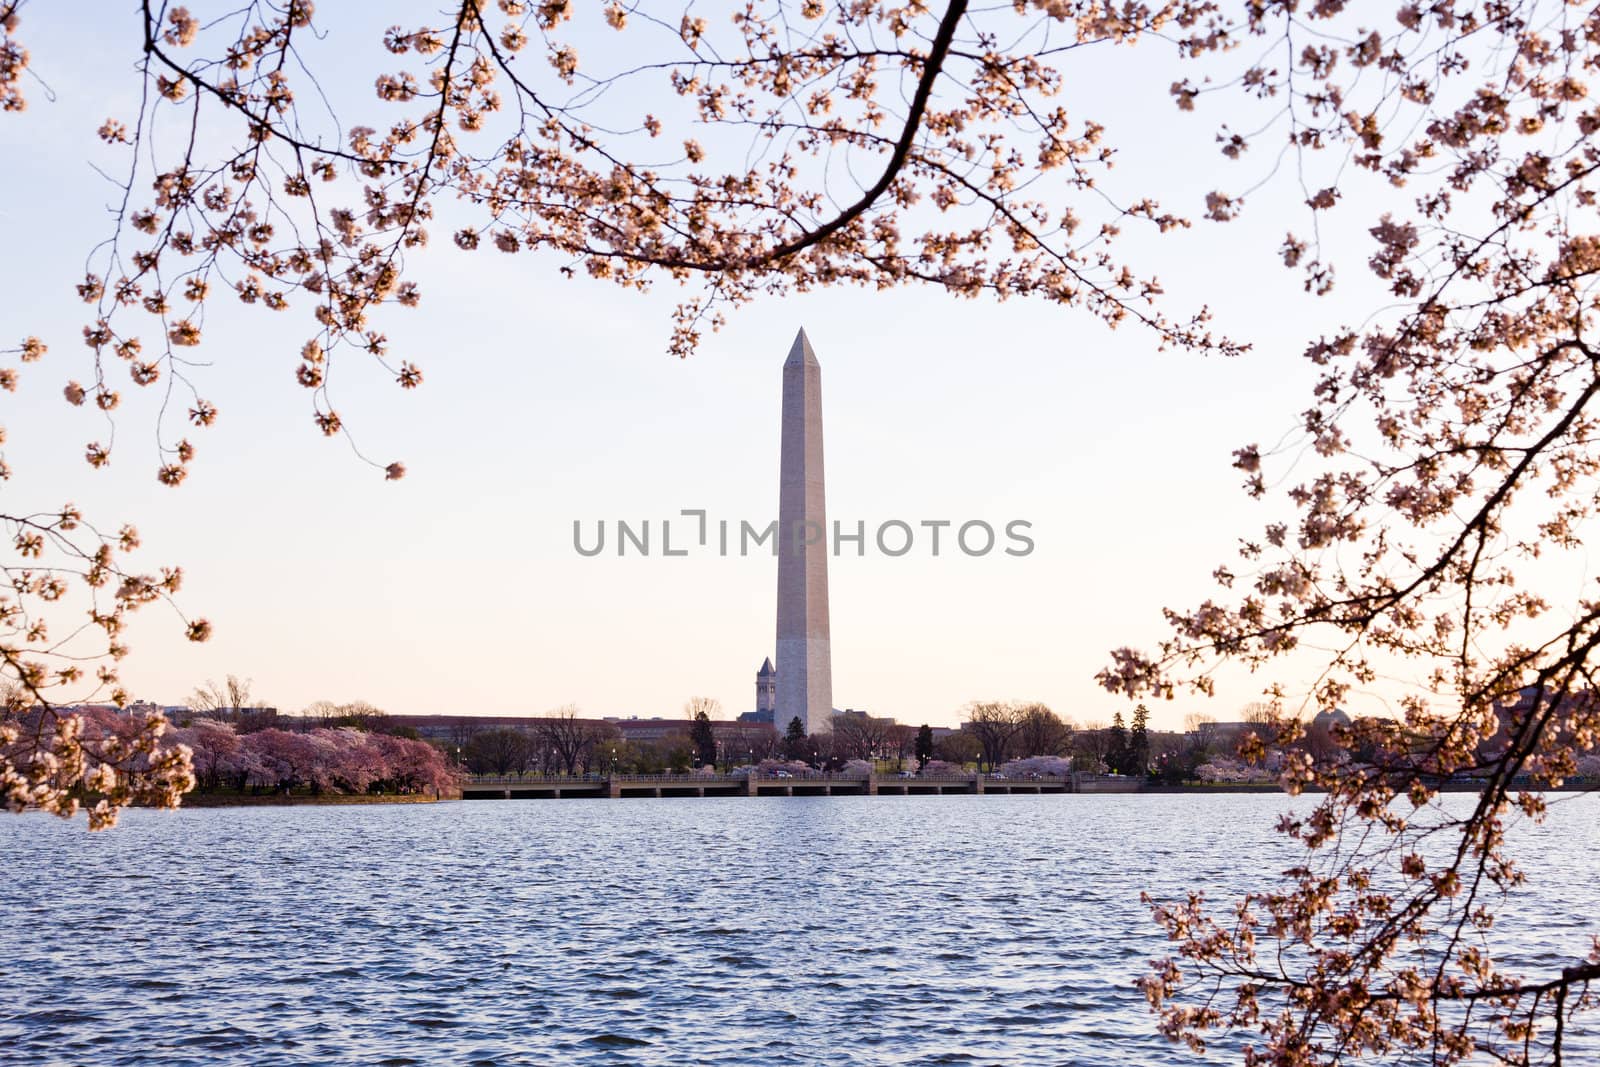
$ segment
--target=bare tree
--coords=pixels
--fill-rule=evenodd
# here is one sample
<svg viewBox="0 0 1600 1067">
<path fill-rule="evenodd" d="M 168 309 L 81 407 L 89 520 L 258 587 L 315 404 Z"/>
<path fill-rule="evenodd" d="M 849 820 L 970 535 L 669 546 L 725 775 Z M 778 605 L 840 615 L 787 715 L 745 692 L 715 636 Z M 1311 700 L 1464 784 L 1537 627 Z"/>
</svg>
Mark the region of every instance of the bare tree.
<svg viewBox="0 0 1600 1067">
<path fill-rule="evenodd" d="M 221 721 L 237 718 L 241 712 L 256 705 L 252 680 L 229 673 L 222 684 L 209 680 L 194 690 L 189 699 L 190 706 L 199 714 Z"/>
<path fill-rule="evenodd" d="M 579 717 L 577 706 L 568 704 L 556 709 L 545 716 L 537 726 L 537 734 L 542 744 L 550 750 L 554 762 L 569 774 L 575 774 L 582 753 L 589 740 L 588 723 Z"/>
<path fill-rule="evenodd" d="M 885 756 L 892 754 L 898 766 L 903 766 L 906 760 L 914 754 L 918 732 L 918 727 L 898 723 L 889 728 L 885 742 Z"/>
<path fill-rule="evenodd" d="M 1185 732 L 1193 738 L 1196 746 L 1202 753 L 1210 750 L 1220 742 L 1222 735 L 1215 717 L 1202 713 L 1188 713 L 1184 719 Z"/>
<path fill-rule="evenodd" d="M 1017 708 L 1017 727 L 1014 744 L 1015 755 L 1024 757 L 1033 756 L 1058 756 L 1066 752 L 1071 744 L 1073 729 L 1043 703 L 1028 703 Z"/>
<path fill-rule="evenodd" d="M 462 757 L 468 769 L 474 773 L 503 775 L 524 773 L 530 762 L 535 741 L 526 731 L 502 727 L 483 731 L 474 735 L 463 750 Z"/>
<path fill-rule="evenodd" d="M 693 720 L 702 713 L 710 720 L 718 720 L 724 715 L 724 708 L 720 701 L 714 698 L 702 696 L 691 697 L 684 707 L 686 719 Z"/>
<path fill-rule="evenodd" d="M 357 700 L 338 706 L 337 722 L 341 725 L 349 726 L 366 731 L 382 731 L 389 717 L 387 712 L 364 700 Z"/>
<path fill-rule="evenodd" d="M 830 717 L 832 742 L 828 753 L 841 760 L 881 758 L 889 746 L 889 741 L 893 728 L 892 720 L 859 713 L 848 713 Z"/>
<path fill-rule="evenodd" d="M 1110 729 L 1104 722 L 1091 720 L 1072 733 L 1071 748 L 1075 769 L 1089 771 L 1097 773 L 1107 765 L 1107 758 L 1112 747 Z"/>
<path fill-rule="evenodd" d="M 301 712 L 301 716 L 304 720 L 326 726 L 331 724 L 338 719 L 341 714 L 340 705 L 332 701 L 324 700 L 317 700 L 307 705 Z"/>
<path fill-rule="evenodd" d="M 585 742 L 580 751 L 579 760 L 582 773 L 597 773 L 609 771 L 613 763 L 613 754 L 623 742 L 623 735 L 620 729 L 613 723 L 603 721 L 589 720 Z"/>
<path fill-rule="evenodd" d="M 740 723 L 729 736 L 725 751 L 731 762 L 757 762 L 775 756 L 778 750 L 780 738 L 776 730 L 770 723 Z"/>
<path fill-rule="evenodd" d="M 1011 754 L 1012 745 L 1021 727 L 1021 716 L 1016 705 L 1002 702 L 974 702 L 967 706 L 963 731 L 971 734 L 978 743 L 982 761 L 991 771 L 1003 763 Z"/>
<path fill-rule="evenodd" d="M 1239 721 L 1255 726 L 1274 726 L 1283 722 L 1283 711 L 1271 703 L 1258 701 L 1246 704 L 1239 712 Z"/>
<path fill-rule="evenodd" d="M 577 706 L 568 704 L 556 709 L 540 720 L 535 732 L 542 747 L 548 749 L 556 769 L 563 770 L 568 774 L 588 773 L 591 768 L 598 765 L 598 746 L 613 735 L 621 737 L 614 724 L 581 718 Z"/>
</svg>

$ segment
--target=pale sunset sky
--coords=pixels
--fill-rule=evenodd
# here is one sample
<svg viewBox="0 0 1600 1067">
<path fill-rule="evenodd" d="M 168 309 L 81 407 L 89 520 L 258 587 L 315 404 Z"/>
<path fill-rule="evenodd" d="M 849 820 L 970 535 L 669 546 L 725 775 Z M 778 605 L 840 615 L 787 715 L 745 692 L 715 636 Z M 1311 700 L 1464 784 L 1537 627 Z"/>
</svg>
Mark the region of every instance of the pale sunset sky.
<svg viewBox="0 0 1600 1067">
<path fill-rule="evenodd" d="M 93 131 L 136 98 L 138 21 L 134 7 L 77 1 L 26 8 L 26 39 L 53 101 L 35 83 L 28 112 L 0 120 L 0 243 L 6 248 L 0 338 L 40 335 L 52 349 L 3 400 L 10 501 L 46 508 L 71 500 L 104 526 L 132 520 L 144 534 L 143 564 L 182 563 L 188 578 L 181 605 L 217 627 L 209 644 L 188 644 L 171 614 L 150 608 L 134 626 L 124 675 L 135 697 L 178 704 L 204 679 L 247 675 L 263 699 L 291 712 L 317 699 L 370 701 L 394 713 L 535 714 L 571 702 L 590 715 L 678 716 L 691 695 L 715 696 L 731 715 L 753 707 L 753 672 L 773 650 L 776 564 L 770 555 L 582 559 L 572 548 L 572 522 L 660 521 L 688 508 L 762 525 L 776 516 L 781 366 L 797 328 L 806 328 L 823 368 L 829 519 L 842 521 L 1029 520 L 1036 551 L 1024 558 L 951 552 L 835 557 L 830 564 L 835 703 L 914 723 L 953 724 L 971 699 L 1038 699 L 1081 724 L 1128 708 L 1093 682 L 1113 646 L 1152 647 L 1165 633 L 1162 606 L 1188 607 L 1214 592 L 1209 573 L 1280 511 L 1244 498 L 1231 450 L 1280 440 L 1308 402 L 1304 342 L 1377 303 L 1352 268 L 1338 297 L 1311 299 L 1275 255 L 1286 228 L 1305 229 L 1292 179 L 1257 194 L 1239 223 L 1204 222 L 1204 193 L 1270 169 L 1267 156 L 1230 165 L 1212 140 L 1219 114 L 1180 115 L 1154 67 L 1125 49 L 1072 52 L 1066 106 L 1102 121 L 1120 152 L 1116 174 L 1196 221 L 1187 232 L 1123 241 L 1123 256 L 1165 282 L 1175 313 L 1210 303 L 1219 328 L 1256 346 L 1234 361 L 1157 350 L 1153 335 L 1132 325 L 1112 332 L 1083 311 L 1025 302 L 964 301 L 935 290 L 821 292 L 748 305 L 686 362 L 665 355 L 677 290 L 665 283 L 647 296 L 559 275 L 556 256 L 457 251 L 446 219 L 413 265 L 423 304 L 384 313 L 393 353 L 423 367 L 424 387 L 404 394 L 382 372 L 342 372 L 335 400 L 364 452 L 380 463 L 403 459 L 410 473 L 396 485 L 316 430 L 293 370 L 311 325 L 303 307 L 278 315 L 213 299 L 195 380 L 222 412 L 215 428 L 190 434 L 199 454 L 181 489 L 158 485 L 152 423 L 159 392 L 124 385 L 113 465 L 91 471 L 81 448 L 107 434 L 98 413 L 60 399 L 67 379 L 91 379 L 80 335 L 86 312 L 72 291 L 89 248 L 108 234 L 105 207 L 116 191 L 90 167 L 115 160 Z M 386 22 L 421 23 L 432 9 L 367 23 L 324 3 L 317 18 L 353 59 L 329 79 L 347 125 L 387 122 L 369 87 L 385 59 L 377 35 Z M 1233 719 L 1267 679 L 1225 674 L 1218 698 L 1157 705 L 1155 723 L 1174 728 L 1190 710 Z M 1329 233 L 1356 265 L 1367 254 L 1366 213 L 1348 211 L 1349 233 Z"/>
</svg>

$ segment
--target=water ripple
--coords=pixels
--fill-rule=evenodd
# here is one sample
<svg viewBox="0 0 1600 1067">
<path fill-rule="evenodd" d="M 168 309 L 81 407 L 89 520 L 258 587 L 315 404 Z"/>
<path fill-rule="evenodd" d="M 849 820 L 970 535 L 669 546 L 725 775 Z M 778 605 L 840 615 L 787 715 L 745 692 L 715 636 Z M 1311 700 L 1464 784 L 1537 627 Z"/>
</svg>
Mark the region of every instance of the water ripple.
<svg viewBox="0 0 1600 1067">
<path fill-rule="evenodd" d="M 8 995 L 0 1007 L 0 1048 L 7 1067 L 78 1063 L 211 1067 L 244 1063 L 545 1065 L 815 1065 L 1170 1065 L 1195 1061 L 1157 1036 L 1134 982 L 1163 947 L 1138 893 L 1174 896 L 1192 886 L 1220 900 L 1297 858 L 1269 828 L 1286 797 L 1203 796 L 684 799 L 601 803 L 538 801 L 422 806 L 133 812 L 114 833 L 96 835 L 42 816 L 0 817 L 0 965 Z M 1551 824 L 1528 833 L 1533 894 L 1496 929 L 1525 960 L 1554 965 L 1585 952 L 1600 898 L 1593 862 L 1600 842 L 1593 797 L 1558 806 Z M 1579 1046 L 1600 1062 L 1592 1034 L 1579 1032 Z"/>
</svg>

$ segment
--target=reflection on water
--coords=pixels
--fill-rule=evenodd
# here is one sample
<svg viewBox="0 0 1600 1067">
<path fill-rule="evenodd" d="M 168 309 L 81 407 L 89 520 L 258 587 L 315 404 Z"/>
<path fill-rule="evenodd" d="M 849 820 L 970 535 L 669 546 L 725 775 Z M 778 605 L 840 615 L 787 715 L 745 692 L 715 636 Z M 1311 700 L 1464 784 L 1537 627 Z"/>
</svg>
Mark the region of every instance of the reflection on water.
<svg viewBox="0 0 1600 1067">
<path fill-rule="evenodd" d="M 1169 897 L 1199 886 L 1215 901 L 1290 865 L 1299 853 L 1269 830 L 1287 797 L 1162 795 L 521 801 L 417 806 L 132 812 L 117 831 L 96 835 L 42 816 L 0 817 L 0 1060 L 8 1064 L 896 1064 L 1179 1064 L 1194 1058 L 1157 1037 L 1134 982 L 1163 947 L 1138 899 L 1141 888 Z M 1558 804 L 1552 823 L 1529 834 L 1533 890 L 1500 931 L 1533 962 L 1569 962 L 1586 952 L 1600 897 L 1595 876 L 1596 799 Z"/>
</svg>

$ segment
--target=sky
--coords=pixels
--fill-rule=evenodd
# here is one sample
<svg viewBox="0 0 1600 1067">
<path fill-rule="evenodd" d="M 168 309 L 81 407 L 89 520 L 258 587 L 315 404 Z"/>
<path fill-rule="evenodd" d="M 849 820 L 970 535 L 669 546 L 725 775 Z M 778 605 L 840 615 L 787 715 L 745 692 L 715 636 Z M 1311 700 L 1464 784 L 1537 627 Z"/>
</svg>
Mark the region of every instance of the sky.
<svg viewBox="0 0 1600 1067">
<path fill-rule="evenodd" d="M 1035 551 L 1023 558 L 943 552 L 830 560 L 834 703 L 913 723 L 954 724 L 969 700 L 1039 700 L 1081 724 L 1129 709 L 1093 681 L 1115 646 L 1151 647 L 1165 634 L 1162 607 L 1192 605 L 1213 592 L 1209 572 L 1278 513 L 1243 496 L 1232 450 L 1282 438 L 1309 402 L 1303 345 L 1360 303 L 1359 282 L 1329 300 L 1309 298 L 1274 255 L 1284 230 L 1272 213 L 1301 195 L 1290 185 L 1256 195 L 1257 213 L 1227 226 L 1200 221 L 1205 193 L 1239 174 L 1216 153 L 1213 119 L 1178 114 L 1158 77 L 1112 49 L 1073 54 L 1068 100 L 1089 99 L 1122 151 L 1118 165 L 1197 221 L 1190 231 L 1126 243 L 1136 266 L 1158 272 L 1178 308 L 1210 303 L 1220 328 L 1255 345 L 1238 359 L 1159 351 L 1148 331 L 1107 328 L 1085 312 L 1021 301 L 960 300 L 937 290 L 835 291 L 763 300 L 740 310 L 687 361 L 665 355 L 676 292 L 630 293 L 595 281 L 562 279 L 552 257 L 462 253 L 442 239 L 415 263 L 424 303 L 384 321 L 396 354 L 424 367 L 425 386 L 402 394 L 382 373 L 344 378 L 336 402 L 364 452 L 380 463 L 403 459 L 409 475 L 395 484 L 315 429 L 294 372 L 306 319 L 215 305 L 196 377 L 221 411 L 181 489 L 158 486 L 151 426 L 157 397 L 125 388 L 114 464 L 94 472 L 81 459 L 84 442 L 105 436 L 98 415 L 59 399 L 68 378 L 87 380 L 82 308 L 71 291 L 89 249 L 108 232 L 96 126 L 137 94 L 135 12 L 89 19 L 101 6 L 69 2 L 25 10 L 26 40 L 55 99 L 35 89 L 29 111 L 0 121 L 0 245 L 6 247 L 0 338 L 40 335 L 53 349 L 4 400 L 10 500 L 43 507 L 70 499 L 103 524 L 138 523 L 144 562 L 184 565 L 183 610 L 214 622 L 213 640 L 191 645 L 170 613 L 146 611 L 132 629 L 123 675 L 135 698 L 178 704 L 205 679 L 247 676 L 261 699 L 291 712 L 315 700 L 367 700 L 393 713 L 537 714 L 568 703 L 593 716 L 678 716 L 690 696 L 717 697 L 731 715 L 754 707 L 754 672 L 774 648 L 775 559 L 696 552 L 681 558 L 577 554 L 572 524 L 660 522 L 690 508 L 760 526 L 776 517 L 781 367 L 797 328 L 805 328 L 822 365 L 829 519 L 843 522 L 1028 521 Z M 1155 725 L 1175 728 L 1190 711 L 1231 719 L 1269 679 L 1224 673 L 1216 699 L 1182 699 L 1153 708 Z M 361 98 L 367 75 L 332 84 Z M 1329 235 L 1360 249 L 1361 232 Z"/>
</svg>

